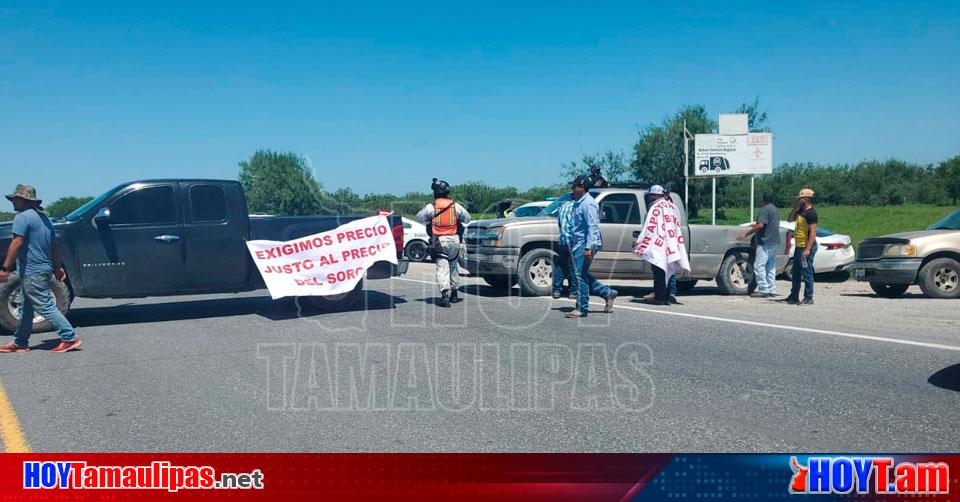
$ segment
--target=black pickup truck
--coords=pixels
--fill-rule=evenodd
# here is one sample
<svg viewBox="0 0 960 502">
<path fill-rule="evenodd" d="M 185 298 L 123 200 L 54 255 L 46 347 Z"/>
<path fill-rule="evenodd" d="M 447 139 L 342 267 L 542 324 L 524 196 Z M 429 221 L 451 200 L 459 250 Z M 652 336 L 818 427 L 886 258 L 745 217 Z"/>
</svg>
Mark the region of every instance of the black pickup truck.
<svg viewBox="0 0 960 502">
<path fill-rule="evenodd" d="M 288 217 L 249 215 L 242 186 L 236 181 L 193 179 L 164 179 L 132 182 L 115 187 L 54 223 L 58 251 L 69 278 L 54 291 L 58 307 L 66 314 L 74 297 L 116 298 L 244 292 L 264 288 L 264 283 L 249 254 L 245 242 L 258 239 L 284 241 L 334 229 L 338 226 L 366 216 L 322 216 Z M 0 329 L 11 332 L 17 327 L 19 304 L 22 300 L 19 278 L 13 273 L 9 281 L 0 285 Z M 362 279 L 353 291 L 340 295 L 321 297 L 307 297 L 312 305 L 325 310 L 349 308 L 363 293 Z M 367 272 L 366 279 L 382 279 L 406 273 L 407 262 L 401 259 L 399 266 L 385 261 L 377 262 Z M 390 221 L 399 259 L 403 251 L 403 229 L 401 217 L 390 215 Z M 12 237 L 11 223 L 0 224 L 0 258 L 5 255 Z M 49 330 L 50 326 L 41 316 L 34 319 L 34 332 Z"/>
</svg>

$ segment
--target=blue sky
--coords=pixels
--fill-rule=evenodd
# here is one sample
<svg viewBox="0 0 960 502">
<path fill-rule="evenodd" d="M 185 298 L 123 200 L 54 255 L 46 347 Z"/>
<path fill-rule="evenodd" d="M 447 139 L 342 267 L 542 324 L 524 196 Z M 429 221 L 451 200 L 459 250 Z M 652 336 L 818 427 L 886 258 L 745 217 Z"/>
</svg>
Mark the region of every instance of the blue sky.
<svg viewBox="0 0 960 502">
<path fill-rule="evenodd" d="M 628 150 L 637 138 L 637 128 L 661 119 L 685 103 L 703 103 L 713 116 L 759 96 L 775 136 L 774 161 L 853 162 L 867 158 L 899 158 L 929 164 L 960 153 L 960 2 L 617 2 L 386 2 L 382 3 L 178 2 L 24 3 L 0 1 L 0 163 L 7 184 L 32 183 L 48 201 L 63 195 L 94 195 L 122 181 L 147 177 L 237 177 L 237 163 L 261 147 L 295 151 L 309 158 L 325 188 L 350 187 L 359 193 L 427 190 L 431 176 L 442 176 L 454 183 L 473 180 L 522 187 L 559 182 L 559 164 L 607 147 Z"/>
</svg>

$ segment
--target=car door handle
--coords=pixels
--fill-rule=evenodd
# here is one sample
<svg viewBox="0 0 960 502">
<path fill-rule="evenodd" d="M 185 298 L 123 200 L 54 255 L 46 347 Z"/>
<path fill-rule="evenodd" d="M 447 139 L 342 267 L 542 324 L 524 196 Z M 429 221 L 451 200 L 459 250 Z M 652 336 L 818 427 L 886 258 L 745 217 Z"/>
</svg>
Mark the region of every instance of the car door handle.
<svg viewBox="0 0 960 502">
<path fill-rule="evenodd" d="M 180 240 L 180 236 L 174 235 L 165 234 L 163 235 L 154 236 L 154 240 L 164 243 L 169 243 Z"/>
<path fill-rule="evenodd" d="M 641 231 L 634 231 L 632 234 L 632 235 L 634 239 L 638 238 L 641 233 Z"/>
</svg>

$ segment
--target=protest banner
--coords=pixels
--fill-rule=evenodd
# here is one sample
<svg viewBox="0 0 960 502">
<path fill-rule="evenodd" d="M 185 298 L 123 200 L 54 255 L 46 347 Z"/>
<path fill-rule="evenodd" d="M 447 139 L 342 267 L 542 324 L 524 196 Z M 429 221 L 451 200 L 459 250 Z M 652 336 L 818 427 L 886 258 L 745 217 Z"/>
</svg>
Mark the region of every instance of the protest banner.
<svg viewBox="0 0 960 502">
<path fill-rule="evenodd" d="M 665 271 L 668 278 L 675 274 L 676 266 L 689 271 L 690 267 L 684 240 L 679 216 L 674 205 L 665 199 L 661 199 L 650 207 L 642 230 L 634 244 L 634 251 L 640 258 Z"/>
<path fill-rule="evenodd" d="M 256 240 L 247 242 L 248 249 L 273 299 L 289 296 L 326 296 L 350 292 L 363 277 L 367 269 L 376 262 L 384 260 L 398 265 L 396 245 L 386 216 L 373 216 L 342 225 L 333 230 L 319 233 L 284 242 L 280 241 Z"/>
</svg>

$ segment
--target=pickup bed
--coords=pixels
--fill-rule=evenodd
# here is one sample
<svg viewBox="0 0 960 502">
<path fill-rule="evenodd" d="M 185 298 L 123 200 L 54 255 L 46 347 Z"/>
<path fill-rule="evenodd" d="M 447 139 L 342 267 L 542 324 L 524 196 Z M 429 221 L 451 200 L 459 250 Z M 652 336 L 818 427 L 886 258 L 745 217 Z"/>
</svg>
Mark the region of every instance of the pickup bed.
<svg viewBox="0 0 960 502">
<path fill-rule="evenodd" d="M 555 201 L 537 216 L 508 219 L 483 220 L 471 223 L 464 234 L 467 251 L 466 267 L 471 273 L 479 275 L 490 285 L 499 288 L 508 288 L 517 283 L 525 294 L 541 296 L 551 293 L 552 265 L 559 236 L 559 231 L 555 215 L 559 205 L 571 197 L 567 194 Z M 602 246 L 591 265 L 591 272 L 600 279 L 636 280 L 653 278 L 651 266 L 633 253 L 633 244 L 641 229 L 646 216 L 646 209 L 643 199 L 647 189 L 639 187 L 610 187 L 593 189 L 589 192 L 599 203 Z M 692 271 L 678 273 L 678 290 L 689 291 L 700 280 L 715 280 L 724 294 L 748 294 L 755 286 L 752 266 L 754 254 L 749 242 L 736 240 L 745 228 L 733 226 L 688 225 L 683 221 L 683 231 Z M 776 259 L 778 272 L 785 270 L 789 258 L 785 246 Z M 672 201 L 685 218 L 686 212 L 679 196 L 671 194 Z M 786 231 L 781 229 L 782 242 L 787 242 Z"/>
<path fill-rule="evenodd" d="M 265 288 L 264 283 L 247 250 L 245 241 L 261 239 L 283 241 L 333 229 L 340 225 L 366 216 L 324 216 L 284 217 L 249 215 L 242 186 L 235 181 L 193 179 L 164 179 L 132 182 L 115 187 L 54 223 L 58 251 L 69 278 L 54 291 L 59 309 L 66 313 L 75 297 L 116 298 L 245 292 Z M 13 331 L 18 319 L 17 308 L 21 300 L 19 278 L 14 274 L 8 282 L 0 285 L 0 330 Z M 309 298 L 312 305 L 327 309 L 348 308 L 362 295 L 362 280 L 352 292 L 341 295 Z M 378 261 L 367 273 L 367 279 L 382 279 L 405 273 L 408 263 L 402 259 L 399 265 Z M 389 216 L 399 256 L 403 251 L 403 228 L 399 216 Z M 5 254 L 12 236 L 10 223 L 0 224 L 0 258 Z M 41 316 L 34 319 L 34 331 L 46 331 L 50 326 Z"/>
</svg>

